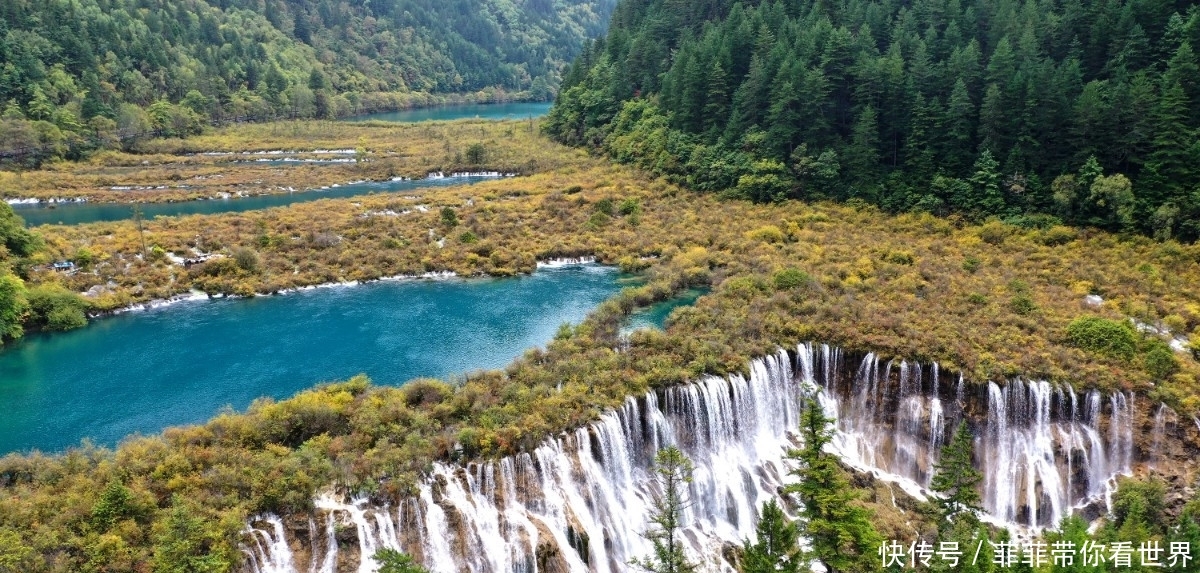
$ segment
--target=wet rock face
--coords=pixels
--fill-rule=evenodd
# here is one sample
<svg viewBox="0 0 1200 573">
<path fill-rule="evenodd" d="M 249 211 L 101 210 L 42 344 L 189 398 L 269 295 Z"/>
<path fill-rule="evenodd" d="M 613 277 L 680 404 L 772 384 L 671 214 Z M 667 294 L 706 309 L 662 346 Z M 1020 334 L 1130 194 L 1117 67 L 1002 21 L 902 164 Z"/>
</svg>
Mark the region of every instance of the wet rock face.
<svg viewBox="0 0 1200 573">
<path fill-rule="evenodd" d="M 370 556 L 383 547 L 406 551 L 433 570 L 482 573 L 624 571 L 630 559 L 650 554 L 650 544 L 643 536 L 654 491 L 650 469 L 655 451 L 667 445 L 678 445 L 696 464 L 683 536 L 688 554 L 732 572 L 741 540 L 753 538 L 758 509 L 789 480 L 785 451 L 795 445 L 802 395 L 815 395 L 836 422 L 835 448 L 849 466 L 889 482 L 893 488 L 921 497 L 927 487 L 941 449 L 961 421 L 975 434 L 976 464 L 985 475 L 984 508 L 1002 521 L 1031 526 L 1052 526 L 1071 510 L 1093 518 L 1107 511 L 1103 501 L 1116 476 L 1156 467 L 1164 476 L 1193 463 L 1200 453 L 1200 426 L 1131 394 L 1106 395 L 1031 381 L 978 385 L 938 371 L 938 366 L 877 359 L 874 355 L 849 355 L 831 347 L 803 345 L 795 350 L 752 362 L 751 377 L 710 378 L 633 399 L 589 426 L 569 432 L 528 452 L 498 460 L 462 465 L 437 463 L 417 495 L 389 508 L 363 499 L 321 498 L 315 516 L 289 519 L 281 532 L 266 522 L 252 524 L 260 541 L 246 546 L 251 562 L 273 566 L 245 569 L 259 573 L 330 573 L 374 571 Z M 1179 488 L 1193 482 L 1178 476 Z"/>
</svg>

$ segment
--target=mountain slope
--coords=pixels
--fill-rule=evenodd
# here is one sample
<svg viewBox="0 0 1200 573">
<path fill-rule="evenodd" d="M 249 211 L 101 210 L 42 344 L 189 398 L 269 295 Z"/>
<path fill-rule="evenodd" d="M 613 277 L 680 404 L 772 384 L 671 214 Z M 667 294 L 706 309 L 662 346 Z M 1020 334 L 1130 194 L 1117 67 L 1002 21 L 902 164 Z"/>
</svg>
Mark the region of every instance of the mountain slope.
<svg viewBox="0 0 1200 573">
<path fill-rule="evenodd" d="M 1074 0 L 827 0 L 796 2 L 629 0 L 618 5 L 607 39 L 588 48 L 568 75 L 550 119 L 550 131 L 563 142 L 603 146 L 616 157 L 674 176 L 694 187 L 759 200 L 789 197 L 859 199 L 896 211 L 959 212 L 978 219 L 994 215 L 1017 223 L 1046 227 L 1065 222 L 1193 240 L 1200 236 L 1200 80 L 1195 48 L 1200 45 L 1200 10 L 1186 2 L 1139 0 L 1085 3 Z"/>
<path fill-rule="evenodd" d="M 401 0 L 385 2 L 330 0 L 10 0 L 0 4 L 0 107 L 3 111 L 5 151 L 27 147 L 73 147 L 85 142 L 100 145 L 119 134 L 153 129 L 173 133 L 190 131 L 207 119 L 276 116 L 327 117 L 433 101 L 478 92 L 474 97 L 502 97 L 506 93 L 541 99 L 553 96 L 562 66 L 578 53 L 586 38 L 602 33 L 612 7 L 611 0 Z"/>
</svg>

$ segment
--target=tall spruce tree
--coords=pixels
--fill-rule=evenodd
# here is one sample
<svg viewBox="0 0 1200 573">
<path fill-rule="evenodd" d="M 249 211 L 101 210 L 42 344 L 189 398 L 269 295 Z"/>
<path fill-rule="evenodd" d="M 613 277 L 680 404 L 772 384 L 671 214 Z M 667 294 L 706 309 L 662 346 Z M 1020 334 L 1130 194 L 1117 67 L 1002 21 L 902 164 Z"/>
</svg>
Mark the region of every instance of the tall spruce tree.
<svg viewBox="0 0 1200 573">
<path fill-rule="evenodd" d="M 747 540 L 743 543 L 744 552 L 740 570 L 743 573 L 798 573 L 806 564 L 800 554 L 800 548 L 798 544 L 799 532 L 796 525 L 789 520 L 774 499 L 764 503 L 756 528 L 757 541 L 752 544 Z"/>
<path fill-rule="evenodd" d="M 877 555 L 882 539 L 873 525 L 871 512 L 859 503 L 860 492 L 852 486 L 846 471 L 839 464 L 835 455 L 824 450 L 833 439 L 832 420 L 826 417 L 820 404 L 816 399 L 809 399 L 803 409 L 800 429 L 804 442 L 803 448 L 789 452 L 789 457 L 798 462 L 800 466 L 790 473 L 798 479 L 798 483 L 788 486 L 787 491 L 798 495 L 803 507 L 798 525 L 799 534 L 810 540 L 812 557 L 830 572 L 862 572 L 879 570 L 880 563 Z"/>
<path fill-rule="evenodd" d="M 959 518 L 975 521 L 981 509 L 981 498 L 978 488 L 982 481 L 982 475 L 973 465 L 974 450 L 973 437 L 965 422 L 960 422 L 950 442 L 944 447 L 940 458 L 935 465 L 935 473 L 932 479 L 930 489 L 939 495 L 935 499 L 940 511 L 939 529 L 943 529 L 949 522 Z"/>
<path fill-rule="evenodd" d="M 683 513 L 689 504 L 688 488 L 692 478 L 693 464 L 675 445 L 659 450 L 655 458 L 654 472 L 658 488 L 652 504 L 653 513 L 650 518 L 650 527 L 644 535 L 652 542 L 654 549 L 653 556 L 632 559 L 630 565 L 652 573 L 693 573 L 697 567 L 686 559 L 680 539 Z"/>
</svg>

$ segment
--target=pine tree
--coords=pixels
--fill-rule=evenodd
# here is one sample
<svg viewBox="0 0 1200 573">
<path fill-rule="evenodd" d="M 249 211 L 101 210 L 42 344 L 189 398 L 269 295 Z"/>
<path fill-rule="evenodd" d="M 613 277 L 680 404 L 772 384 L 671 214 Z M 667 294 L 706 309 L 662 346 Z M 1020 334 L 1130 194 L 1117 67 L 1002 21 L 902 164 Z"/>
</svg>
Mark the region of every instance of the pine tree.
<svg viewBox="0 0 1200 573">
<path fill-rule="evenodd" d="M 798 542 L 799 533 L 795 524 L 790 522 L 774 499 L 764 504 L 756 529 L 757 543 L 751 544 L 747 539 L 743 544 L 744 552 L 740 572 L 745 573 L 798 573 L 804 564 L 801 558 Z"/>
<path fill-rule="evenodd" d="M 789 457 L 799 462 L 799 467 L 790 473 L 800 480 L 787 488 L 787 492 L 797 494 L 803 506 L 798 527 L 799 534 L 810 540 L 812 557 L 832 573 L 843 571 L 863 572 L 878 570 L 879 562 L 876 553 L 883 539 L 871 523 L 871 513 L 858 503 L 859 493 L 851 484 L 845 470 L 839 465 L 835 455 L 825 451 L 824 447 L 832 441 L 831 419 L 826 418 L 818 401 L 814 399 L 808 401 L 802 413 L 800 430 L 804 440 L 803 448 L 789 452 Z"/>
<path fill-rule="evenodd" d="M 905 170 L 913 176 L 914 182 L 919 185 L 926 185 L 933 179 L 935 158 L 930 137 L 934 131 L 933 118 L 934 112 L 921 94 L 917 92 L 914 101 L 908 137 L 905 146 Z"/>
<path fill-rule="evenodd" d="M 939 495 L 934 499 L 940 510 L 939 528 L 943 527 L 949 522 L 959 517 L 974 521 L 981 510 L 981 497 L 978 489 L 983 476 L 973 465 L 974 448 L 972 435 L 965 422 L 960 422 L 950 442 L 944 447 L 940 457 L 935 466 L 935 473 L 931 483 L 930 489 Z"/>
<path fill-rule="evenodd" d="M 680 539 L 683 513 L 688 506 L 688 488 L 692 478 L 693 464 L 677 447 L 671 446 L 661 450 L 656 454 L 654 470 L 658 488 L 652 504 L 653 513 L 650 518 L 651 528 L 644 534 L 653 543 L 654 553 L 651 557 L 631 560 L 630 565 L 651 573 L 693 573 L 697 568 L 686 559 Z"/>
<path fill-rule="evenodd" d="M 1178 201 L 1200 181 L 1200 171 L 1194 163 L 1199 158 L 1193 157 L 1192 146 L 1196 132 L 1187 125 L 1189 101 L 1179 81 L 1165 82 L 1154 115 L 1155 132 L 1153 138 L 1153 150 L 1146 165 L 1146 172 L 1139 181 L 1140 211 L 1148 214 L 1158 205 L 1171 200 Z"/>
<path fill-rule="evenodd" d="M 974 140 L 976 107 L 971 99 L 964 81 L 960 78 L 956 80 L 946 105 L 946 111 L 942 121 L 944 136 L 941 155 L 948 171 L 952 176 L 959 177 L 963 176 L 970 165 L 971 159 L 971 147 Z"/>
<path fill-rule="evenodd" d="M 859 114 L 854 124 L 849 144 L 842 155 L 849 176 L 861 192 L 863 188 L 876 180 L 879 169 L 880 156 L 879 151 L 879 127 L 877 113 L 873 106 L 867 105 Z"/>
<path fill-rule="evenodd" d="M 1005 202 L 1000 187 L 999 164 L 989 150 L 985 149 L 979 156 L 973 168 L 973 172 L 969 180 L 972 194 L 962 202 L 959 207 L 978 218 L 1004 215 Z"/>
<path fill-rule="evenodd" d="M 714 61 L 709 72 L 707 91 L 703 113 L 703 119 L 705 126 L 705 130 L 713 140 L 724 128 L 729 116 L 729 89 L 726 72 L 719 61 Z"/>
</svg>

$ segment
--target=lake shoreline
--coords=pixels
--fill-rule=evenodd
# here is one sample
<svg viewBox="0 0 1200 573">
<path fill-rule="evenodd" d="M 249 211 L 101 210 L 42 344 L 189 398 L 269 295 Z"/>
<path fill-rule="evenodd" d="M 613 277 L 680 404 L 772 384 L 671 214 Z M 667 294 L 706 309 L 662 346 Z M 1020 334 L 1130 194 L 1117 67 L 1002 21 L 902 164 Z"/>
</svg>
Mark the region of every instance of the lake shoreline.
<svg viewBox="0 0 1200 573">
<path fill-rule="evenodd" d="M 155 434 L 168 427 L 204 423 L 228 404 L 241 411 L 262 395 L 279 400 L 322 383 L 364 373 L 380 383 L 397 384 L 420 377 L 456 377 L 472 371 L 501 368 L 530 348 L 547 345 L 563 321 L 577 322 L 623 289 L 614 267 L 560 268 L 511 280 L 468 280 L 445 272 L 375 281 L 329 283 L 277 293 L 284 295 L 306 290 L 329 289 L 300 296 L 265 296 L 262 300 L 222 304 L 196 292 L 177 297 L 164 312 L 128 312 L 120 320 L 98 321 L 89 328 L 65 333 L 40 333 L 0 354 L 1 388 L 12 392 L 12 417 L 0 426 L 2 451 L 22 451 L 35 447 L 50 453 L 77 445 L 86 436 L 107 447 L 134 433 Z M 183 304 L 200 299 L 211 304 Z M 144 305 L 145 311 L 163 307 Z"/>
<path fill-rule="evenodd" d="M 457 279 L 509 278 L 504 276 L 478 275 L 462 276 L 452 270 L 426 272 L 421 274 L 406 274 L 392 275 L 371 279 L 327 282 L 247 295 L 228 294 L 218 293 L 214 294 L 194 289 L 171 297 L 153 299 L 107 310 L 88 312 L 87 317 L 91 320 L 107 318 L 128 313 L 155 310 L 183 303 L 227 299 L 249 299 L 263 297 L 283 296 L 300 292 L 320 289 L 361 286 L 384 282 L 421 281 L 433 281 Z M 561 268 L 571 266 L 598 265 L 607 266 L 592 255 L 581 257 L 558 257 L 536 261 L 536 270 Z M 520 273 L 516 276 L 530 276 L 534 273 Z"/>
</svg>

